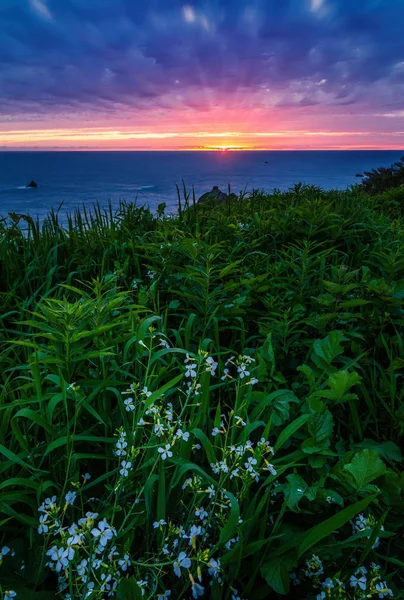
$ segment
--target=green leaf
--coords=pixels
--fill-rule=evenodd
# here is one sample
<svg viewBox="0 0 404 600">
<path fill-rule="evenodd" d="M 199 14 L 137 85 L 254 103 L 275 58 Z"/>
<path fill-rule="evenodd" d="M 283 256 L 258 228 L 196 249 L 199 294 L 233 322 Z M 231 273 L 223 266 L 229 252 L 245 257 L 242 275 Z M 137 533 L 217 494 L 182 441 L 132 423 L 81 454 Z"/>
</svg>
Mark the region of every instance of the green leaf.
<svg viewBox="0 0 404 600">
<path fill-rule="evenodd" d="M 35 423 L 52 435 L 53 429 L 38 413 L 33 410 L 27 408 L 23 408 L 16 413 L 12 419 L 11 424 L 15 420 L 19 418 L 25 418 Z"/>
<path fill-rule="evenodd" d="M 157 390 L 152 393 L 147 399 L 145 403 L 145 408 L 150 407 L 156 400 L 160 399 L 163 394 L 177 385 L 183 378 L 183 374 L 180 374 L 162 386 Z"/>
<path fill-rule="evenodd" d="M 355 482 L 358 491 L 368 484 L 382 475 L 386 473 L 386 467 L 385 465 L 374 450 L 364 449 L 356 454 L 351 463 L 344 466 L 344 470 L 349 472 L 352 476 Z"/>
<path fill-rule="evenodd" d="M 297 431 L 312 417 L 308 414 L 300 416 L 291 423 L 284 429 L 283 429 L 278 438 L 276 442 L 274 447 L 274 451 L 277 452 L 296 431 Z"/>
<path fill-rule="evenodd" d="M 308 428 L 310 434 L 317 444 L 319 444 L 330 438 L 332 434 L 334 425 L 333 418 L 331 412 L 328 410 L 321 414 L 315 414 L 312 418 L 309 423 Z"/>
<path fill-rule="evenodd" d="M 329 332 L 327 337 L 321 340 L 317 339 L 314 343 L 311 358 L 315 365 L 324 371 L 327 372 L 332 361 L 344 351 L 341 343 L 344 339 L 344 335 L 340 330 Z"/>
<path fill-rule="evenodd" d="M 239 522 L 240 514 L 239 505 L 237 500 L 233 494 L 227 491 L 223 491 L 223 494 L 229 498 L 231 507 L 229 517 L 226 523 L 222 529 L 220 533 L 219 540 L 219 545 L 223 545 L 229 541 L 234 535 L 237 529 Z"/>
<path fill-rule="evenodd" d="M 302 540 L 298 548 L 298 552 L 299 558 L 317 543 L 330 535 L 349 521 L 355 516 L 364 510 L 376 497 L 374 494 L 357 502 L 347 507 L 330 518 L 322 522 L 309 530 L 302 536 Z"/>
<path fill-rule="evenodd" d="M 278 557 L 271 560 L 261 567 L 261 573 L 269 586 L 278 594 L 285 595 L 289 593 L 290 580 L 289 571 L 292 565 L 289 559 L 285 559 L 285 557 Z"/>
<path fill-rule="evenodd" d="M 358 373 L 354 372 L 351 373 L 347 370 L 341 370 L 329 377 L 327 384 L 330 389 L 317 392 L 313 395 L 339 402 L 341 402 L 358 397 L 354 394 L 347 394 L 348 390 L 355 385 L 359 384 L 361 382 L 361 378 Z"/>
<path fill-rule="evenodd" d="M 117 591 L 117 600 L 143 600 L 142 589 L 137 583 L 134 578 L 128 579 L 122 579 Z"/>
<path fill-rule="evenodd" d="M 215 453 L 214 448 L 211 442 L 204 432 L 197 428 L 191 432 L 202 444 L 204 448 L 205 452 L 210 464 L 218 462 L 217 461 Z"/>
<path fill-rule="evenodd" d="M 289 474 L 286 478 L 288 483 L 282 486 L 285 496 L 285 500 L 289 508 L 294 511 L 298 508 L 298 505 L 301 499 L 305 496 L 305 492 L 308 491 L 308 487 L 306 483 L 303 478 L 298 475 L 294 474 Z"/>
<path fill-rule="evenodd" d="M 402 461 L 402 453 L 399 447 L 395 443 L 391 441 L 387 441 L 379 444 L 376 440 L 366 439 L 364 441 L 355 445 L 355 448 L 360 449 L 366 449 L 373 450 L 377 453 L 379 457 L 385 460 L 400 462 Z"/>
<path fill-rule="evenodd" d="M 40 470 L 33 467 L 21 459 L 11 451 L 6 448 L 2 445 L 0 443 L 0 454 L 2 454 L 11 462 L 19 465 L 27 469 L 32 471 L 39 472 Z"/>
</svg>

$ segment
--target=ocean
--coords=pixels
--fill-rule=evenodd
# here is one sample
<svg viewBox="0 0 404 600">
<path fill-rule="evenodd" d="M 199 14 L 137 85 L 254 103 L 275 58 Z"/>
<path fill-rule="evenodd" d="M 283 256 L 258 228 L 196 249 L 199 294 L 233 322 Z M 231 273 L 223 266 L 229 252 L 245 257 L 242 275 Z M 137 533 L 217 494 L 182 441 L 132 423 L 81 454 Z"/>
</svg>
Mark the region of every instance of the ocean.
<svg viewBox="0 0 404 600">
<path fill-rule="evenodd" d="M 168 212 L 177 212 L 177 197 L 176 184 L 182 187 L 183 179 L 188 190 L 194 189 L 197 198 L 217 184 L 225 192 L 230 184 L 233 193 L 263 189 L 269 192 L 276 188 L 284 190 L 296 183 L 315 184 L 325 189 L 343 189 L 361 181 L 355 175 L 375 167 L 390 165 L 404 153 L 399 151 L 262 151 L 164 152 L 160 151 L 146 152 L 135 151 L 131 152 L 14 152 L 0 152 L 0 216 L 6 216 L 8 212 L 24 213 L 43 218 L 51 208 L 57 209 L 62 204 L 61 213 L 65 214 L 83 205 L 89 208 L 97 201 L 104 207 L 110 202 L 116 206 L 120 200 L 137 201 L 138 205 L 148 205 L 153 211 L 162 202 L 166 203 Z M 39 186 L 36 190 L 25 187 L 33 179 Z"/>
</svg>

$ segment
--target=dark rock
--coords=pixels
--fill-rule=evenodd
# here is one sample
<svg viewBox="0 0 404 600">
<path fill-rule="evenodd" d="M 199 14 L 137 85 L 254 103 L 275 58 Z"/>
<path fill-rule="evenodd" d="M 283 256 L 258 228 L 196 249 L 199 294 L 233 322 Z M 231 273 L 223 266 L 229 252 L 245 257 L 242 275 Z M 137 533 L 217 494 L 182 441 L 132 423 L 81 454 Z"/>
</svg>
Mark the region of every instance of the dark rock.
<svg viewBox="0 0 404 600">
<path fill-rule="evenodd" d="M 37 188 L 38 186 L 38 184 L 34 181 L 33 180 L 25 187 L 30 188 Z"/>
<path fill-rule="evenodd" d="M 198 203 L 201 204 L 210 202 L 220 204 L 224 204 L 232 199 L 237 198 L 236 194 L 231 194 L 229 195 L 219 190 L 218 186 L 214 186 L 211 192 L 208 192 L 204 194 L 198 199 Z"/>
</svg>

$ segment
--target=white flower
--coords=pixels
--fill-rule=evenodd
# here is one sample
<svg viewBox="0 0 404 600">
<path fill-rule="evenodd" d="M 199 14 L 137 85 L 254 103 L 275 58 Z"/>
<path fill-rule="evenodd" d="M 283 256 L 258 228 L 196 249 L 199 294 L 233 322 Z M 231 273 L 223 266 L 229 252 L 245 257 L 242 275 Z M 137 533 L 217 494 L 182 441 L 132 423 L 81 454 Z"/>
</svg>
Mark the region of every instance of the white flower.
<svg viewBox="0 0 404 600">
<path fill-rule="evenodd" d="M 187 377 L 196 378 L 197 374 L 196 370 L 192 367 L 195 365 L 189 365 L 185 373 L 185 377 Z"/>
<path fill-rule="evenodd" d="M 182 486 L 183 491 L 185 488 L 186 490 L 186 487 L 190 486 L 192 484 L 193 480 L 192 478 L 187 478 L 184 482 Z"/>
<path fill-rule="evenodd" d="M 132 463 L 124 460 L 121 464 L 120 475 L 122 475 L 124 477 L 128 477 L 129 473 L 130 468 L 131 470 L 132 464 Z"/>
<path fill-rule="evenodd" d="M 229 376 L 229 369 L 227 368 L 225 368 L 223 372 L 224 372 L 224 374 L 221 378 L 222 382 L 223 381 Z"/>
<path fill-rule="evenodd" d="M 5 556 L 10 552 L 10 548 L 7 546 L 3 546 L 1 549 L 0 554 L 1 556 Z M 46 519 L 46 516 L 45 517 Z"/>
<path fill-rule="evenodd" d="M 127 412 L 133 411 L 135 410 L 135 406 L 133 402 L 133 398 L 130 397 L 126 399 L 125 398 L 124 403 L 125 407 Z"/>
<path fill-rule="evenodd" d="M 216 370 L 218 365 L 218 363 L 214 361 L 215 360 L 211 357 L 206 358 L 206 362 L 207 366 L 206 371 L 211 373 L 212 377 L 213 376 L 216 374 Z"/>
<path fill-rule="evenodd" d="M 257 460 L 255 458 L 251 457 L 247 459 L 249 460 L 244 464 L 244 465 L 247 471 L 249 471 L 251 474 L 254 470 L 254 468 L 253 467 L 257 464 Z"/>
<path fill-rule="evenodd" d="M 100 588 L 101 591 L 110 591 L 111 589 L 111 584 L 109 583 L 112 579 L 112 575 L 111 574 L 105 575 L 107 574 L 103 573 L 101 575 L 101 581 L 103 581 L 103 582 Z"/>
<path fill-rule="evenodd" d="M 148 389 L 145 385 L 141 391 L 142 393 L 146 395 L 147 399 L 148 398 L 152 395 L 152 392 L 148 390 Z"/>
<path fill-rule="evenodd" d="M 131 563 L 129 555 L 125 554 L 122 559 L 118 561 L 118 565 L 122 568 L 122 571 L 126 572 L 129 567 L 130 567 Z"/>
<path fill-rule="evenodd" d="M 172 451 L 169 449 L 171 448 L 170 444 L 166 444 L 164 448 L 159 446 L 158 451 L 161 455 L 162 460 L 166 460 L 168 458 L 166 457 L 171 458 L 173 455 Z"/>
<path fill-rule="evenodd" d="M 209 567 L 208 572 L 212 577 L 213 578 L 218 578 L 221 569 L 220 568 L 220 560 L 218 559 L 216 560 L 212 558 L 209 561 Z"/>
<path fill-rule="evenodd" d="M 45 512 L 50 510 L 54 508 L 56 508 L 57 501 L 57 497 L 53 496 L 52 498 L 47 498 L 38 509 L 38 512 Z"/>
<path fill-rule="evenodd" d="M 165 520 L 163 519 L 158 520 L 160 521 L 155 521 L 153 524 L 153 528 L 156 529 L 167 524 Z"/>
<path fill-rule="evenodd" d="M 163 424 L 158 423 L 154 425 L 154 431 L 157 436 L 157 437 L 161 437 L 166 429 Z"/>
<path fill-rule="evenodd" d="M 99 513 L 87 512 L 85 518 L 83 518 L 79 519 L 78 524 L 80 526 L 87 525 L 88 521 L 91 521 L 97 519 L 99 515 L 97 514 Z"/>
<path fill-rule="evenodd" d="M 84 559 L 78 564 L 77 569 L 78 575 L 81 577 L 85 576 L 87 569 L 88 561 L 85 559 Z"/>
<path fill-rule="evenodd" d="M 189 535 L 184 534 L 184 538 L 189 538 L 189 545 L 193 545 L 193 544 L 196 539 L 196 537 L 201 536 L 203 532 L 201 526 L 197 526 L 193 525 L 192 526 L 190 530 Z"/>
<path fill-rule="evenodd" d="M 358 578 L 356 576 L 352 575 L 350 578 L 350 586 L 356 588 L 357 586 L 361 589 L 366 591 L 367 581 L 366 576 L 362 576 Z"/>
<path fill-rule="evenodd" d="M 380 582 L 376 584 L 375 588 L 378 593 L 378 597 L 381 598 L 385 598 L 383 597 L 389 596 L 393 597 L 393 593 L 391 589 L 389 589 L 386 583 L 387 582 Z"/>
<path fill-rule="evenodd" d="M 254 385 L 260 382 L 259 381 L 259 380 L 253 377 L 249 382 L 248 381 L 246 385 Z"/>
<path fill-rule="evenodd" d="M 215 427 L 214 428 L 212 431 L 212 435 L 211 433 L 212 437 L 213 437 L 217 436 L 220 432 L 219 428 Z"/>
<path fill-rule="evenodd" d="M 266 469 L 274 476 L 276 476 L 277 472 L 273 465 L 267 462 L 266 463 Z"/>
<path fill-rule="evenodd" d="M 48 533 L 48 528 L 47 521 L 48 515 L 46 514 L 42 515 L 41 515 L 39 519 L 40 525 L 38 528 L 38 534 L 43 534 Z"/>
<path fill-rule="evenodd" d="M 334 584 L 331 578 L 327 578 L 322 584 L 322 587 L 329 589 L 330 589 L 334 588 Z"/>
<path fill-rule="evenodd" d="M 82 475 L 83 480 L 85 481 L 89 481 L 91 479 L 91 475 L 88 473 L 84 473 L 86 474 Z"/>
<path fill-rule="evenodd" d="M 167 600 L 165 599 L 171 596 L 171 590 L 167 590 L 163 593 L 165 594 L 159 594 L 157 598 L 157 600 Z"/>
<path fill-rule="evenodd" d="M 160 338 L 159 341 L 160 341 L 160 345 L 167 349 L 171 348 L 170 347 L 169 343 L 164 339 Z"/>
<path fill-rule="evenodd" d="M 192 585 L 192 594 L 194 599 L 196 599 L 204 594 L 204 587 L 199 584 L 195 582 L 193 582 Z"/>
<path fill-rule="evenodd" d="M 173 566 L 175 575 L 180 578 L 181 576 L 181 568 L 185 568 L 189 569 L 191 565 L 191 560 L 187 557 L 185 552 L 181 552 L 178 557 L 177 561 L 174 562 Z"/>
<path fill-rule="evenodd" d="M 98 528 L 93 528 L 91 533 L 94 537 L 99 538 L 99 542 L 102 547 L 105 547 L 110 540 L 116 535 L 116 530 L 107 523 L 106 519 L 104 519 L 98 523 Z"/>
<path fill-rule="evenodd" d="M 182 432 L 182 430 L 180 429 L 178 429 L 175 435 L 177 438 L 181 439 L 186 442 L 188 441 L 190 436 L 189 432 Z"/>
<path fill-rule="evenodd" d="M 125 448 L 129 445 L 123 436 L 124 435 L 121 435 L 116 444 L 116 450 L 115 452 L 117 456 L 126 456 L 126 452 Z"/>
<path fill-rule="evenodd" d="M 4 600 L 11 600 L 17 596 L 16 592 L 12 590 L 7 590 L 9 591 L 5 591 L 4 596 Z"/>
<path fill-rule="evenodd" d="M 209 498 L 212 499 L 215 495 L 215 489 L 213 485 L 211 485 L 207 488 L 206 492 L 209 494 Z"/>
<path fill-rule="evenodd" d="M 237 421 L 236 425 L 246 426 L 246 423 L 240 416 L 234 415 L 234 417 Z"/>
<path fill-rule="evenodd" d="M 246 365 L 242 364 L 237 367 L 237 370 L 241 379 L 250 375 L 250 372 L 247 370 Z"/>
<path fill-rule="evenodd" d="M 208 516 L 208 514 L 206 510 L 205 510 L 203 506 L 196 508 L 195 513 L 195 515 L 199 517 L 201 520 L 205 520 Z"/>
<path fill-rule="evenodd" d="M 47 551 L 46 555 L 50 556 L 51 560 L 55 562 L 55 570 L 58 574 L 62 569 L 64 569 L 68 566 L 69 562 L 74 556 L 74 550 L 72 549 L 58 548 L 54 546 L 49 550 Z"/>
<path fill-rule="evenodd" d="M 73 505 L 76 498 L 76 492 L 72 491 L 70 491 L 66 494 L 65 499 L 66 504 L 71 505 Z"/>
</svg>

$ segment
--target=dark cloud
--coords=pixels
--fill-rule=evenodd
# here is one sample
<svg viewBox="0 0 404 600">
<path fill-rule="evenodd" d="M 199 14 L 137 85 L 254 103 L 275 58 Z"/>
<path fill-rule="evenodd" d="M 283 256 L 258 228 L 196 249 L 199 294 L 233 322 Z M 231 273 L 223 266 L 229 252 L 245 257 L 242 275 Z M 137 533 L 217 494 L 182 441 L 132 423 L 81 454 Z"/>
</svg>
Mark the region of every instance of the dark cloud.
<svg viewBox="0 0 404 600">
<path fill-rule="evenodd" d="M 28 112 L 100 110 L 105 111 L 117 106 L 138 108 L 165 107 L 173 105 L 203 109 L 218 102 L 241 106 L 267 106 L 361 104 L 377 110 L 402 108 L 404 94 L 404 40 L 401 29 L 404 18 L 404 3 L 400 0 L 143 0 L 2 0 L 0 7 L 0 111 L 3 115 Z"/>
</svg>

